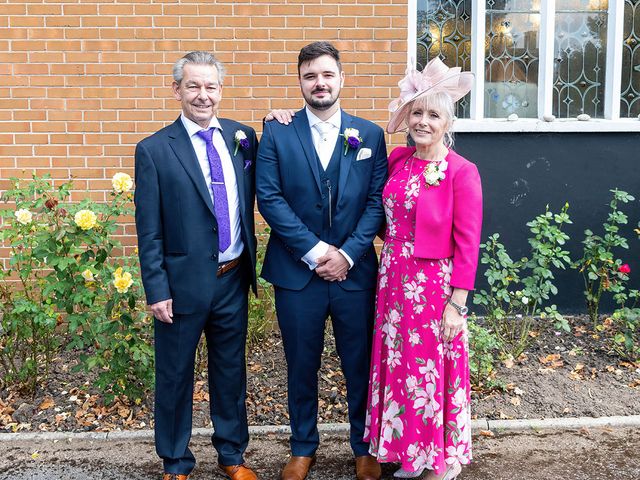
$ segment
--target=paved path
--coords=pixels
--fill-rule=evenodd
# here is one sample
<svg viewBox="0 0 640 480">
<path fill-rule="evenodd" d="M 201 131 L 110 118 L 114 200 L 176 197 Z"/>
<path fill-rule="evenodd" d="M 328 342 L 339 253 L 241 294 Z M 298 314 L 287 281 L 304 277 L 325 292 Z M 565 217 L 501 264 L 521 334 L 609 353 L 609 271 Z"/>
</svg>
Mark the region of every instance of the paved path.
<svg viewBox="0 0 640 480">
<path fill-rule="evenodd" d="M 474 464 L 465 469 L 459 480 L 588 480 L 640 480 L 640 464 L 637 460 L 640 449 L 640 427 L 594 427 L 574 430 L 554 431 L 550 430 L 521 432 L 505 431 L 496 433 L 495 437 L 474 436 Z M 0 441 L 0 480 L 159 480 L 159 463 L 154 453 L 153 442 L 147 438 L 119 440 L 74 439 Z M 351 480 L 355 478 L 346 434 L 323 434 L 317 462 L 308 480 Z M 247 455 L 247 461 L 256 468 L 262 480 L 276 480 L 288 450 L 286 433 L 253 435 Z M 224 480 L 223 476 L 216 472 L 216 457 L 207 437 L 197 436 L 192 441 L 193 450 L 199 462 L 191 480 Z M 393 467 L 385 466 L 383 479 L 392 479 Z"/>
</svg>

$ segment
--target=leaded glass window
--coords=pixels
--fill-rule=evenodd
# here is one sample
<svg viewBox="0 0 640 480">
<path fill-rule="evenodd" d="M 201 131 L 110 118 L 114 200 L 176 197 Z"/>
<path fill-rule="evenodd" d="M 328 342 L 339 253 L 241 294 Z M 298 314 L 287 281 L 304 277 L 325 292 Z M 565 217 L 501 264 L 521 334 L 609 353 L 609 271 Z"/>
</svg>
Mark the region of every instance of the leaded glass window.
<svg viewBox="0 0 640 480">
<path fill-rule="evenodd" d="M 625 0 L 624 17 L 624 27 L 622 57 L 621 93 L 620 104 L 620 117 L 635 117 L 640 115 L 640 0 Z"/>
<path fill-rule="evenodd" d="M 417 16 L 417 69 L 421 71 L 429 60 L 439 56 L 444 63 L 451 67 L 460 66 L 463 71 L 470 71 L 471 47 L 471 12 L 472 4 L 471 0 L 453 0 L 447 1 L 419 0 Z M 460 118 L 469 118 L 469 109 L 470 95 L 467 95 L 456 104 L 457 109 L 456 116 Z"/>
<path fill-rule="evenodd" d="M 584 113 L 596 118 L 602 118 L 604 113 L 604 87 L 606 59 L 607 0 L 556 0 L 555 34 L 555 55 L 554 78 L 553 113 L 558 117 L 575 117 Z"/>
</svg>

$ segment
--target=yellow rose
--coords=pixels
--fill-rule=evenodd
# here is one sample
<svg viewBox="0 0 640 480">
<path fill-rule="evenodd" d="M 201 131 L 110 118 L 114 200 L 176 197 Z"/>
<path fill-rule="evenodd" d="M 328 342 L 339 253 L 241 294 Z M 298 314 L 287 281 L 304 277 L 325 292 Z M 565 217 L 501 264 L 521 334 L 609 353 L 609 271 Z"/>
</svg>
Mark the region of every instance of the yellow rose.
<svg viewBox="0 0 640 480">
<path fill-rule="evenodd" d="M 87 282 L 91 282 L 95 280 L 93 273 L 90 269 L 85 269 L 81 274 L 85 281 Z"/>
<path fill-rule="evenodd" d="M 18 209 L 14 214 L 18 222 L 24 225 L 26 225 L 32 222 L 32 214 L 29 210 L 25 209 Z"/>
<path fill-rule="evenodd" d="M 130 191 L 133 186 L 133 182 L 131 176 L 125 173 L 119 172 L 112 177 L 112 184 L 113 188 L 117 193 L 121 193 Z"/>
<path fill-rule="evenodd" d="M 116 289 L 119 293 L 126 293 L 129 289 L 133 283 L 132 277 L 131 273 L 127 272 L 123 272 L 122 268 L 118 268 L 114 273 L 113 276 L 114 277 L 113 284 Z"/>
<path fill-rule="evenodd" d="M 97 218 L 94 212 L 84 209 L 86 210 L 81 210 L 76 213 L 74 219 L 75 223 L 83 230 L 88 230 L 96 226 L 97 222 Z"/>
</svg>

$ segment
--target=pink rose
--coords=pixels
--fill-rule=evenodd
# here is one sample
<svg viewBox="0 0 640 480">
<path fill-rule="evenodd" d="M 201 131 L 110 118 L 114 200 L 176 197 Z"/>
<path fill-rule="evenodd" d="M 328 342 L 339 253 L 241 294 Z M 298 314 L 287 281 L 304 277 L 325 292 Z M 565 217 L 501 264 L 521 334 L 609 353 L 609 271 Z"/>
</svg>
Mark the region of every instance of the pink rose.
<svg viewBox="0 0 640 480">
<path fill-rule="evenodd" d="M 625 274 L 629 274 L 631 270 L 628 264 L 623 264 L 618 267 L 618 272 Z"/>
</svg>

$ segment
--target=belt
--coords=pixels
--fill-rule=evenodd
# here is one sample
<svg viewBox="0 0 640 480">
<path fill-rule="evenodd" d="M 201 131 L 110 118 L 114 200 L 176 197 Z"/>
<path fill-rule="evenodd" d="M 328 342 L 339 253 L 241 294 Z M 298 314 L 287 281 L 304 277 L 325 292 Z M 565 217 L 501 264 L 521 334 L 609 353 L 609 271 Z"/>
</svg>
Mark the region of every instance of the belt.
<svg viewBox="0 0 640 480">
<path fill-rule="evenodd" d="M 240 263 L 240 257 L 237 258 L 230 261 L 219 264 L 217 271 L 217 277 L 220 277 L 222 275 L 238 266 Z"/>
</svg>

